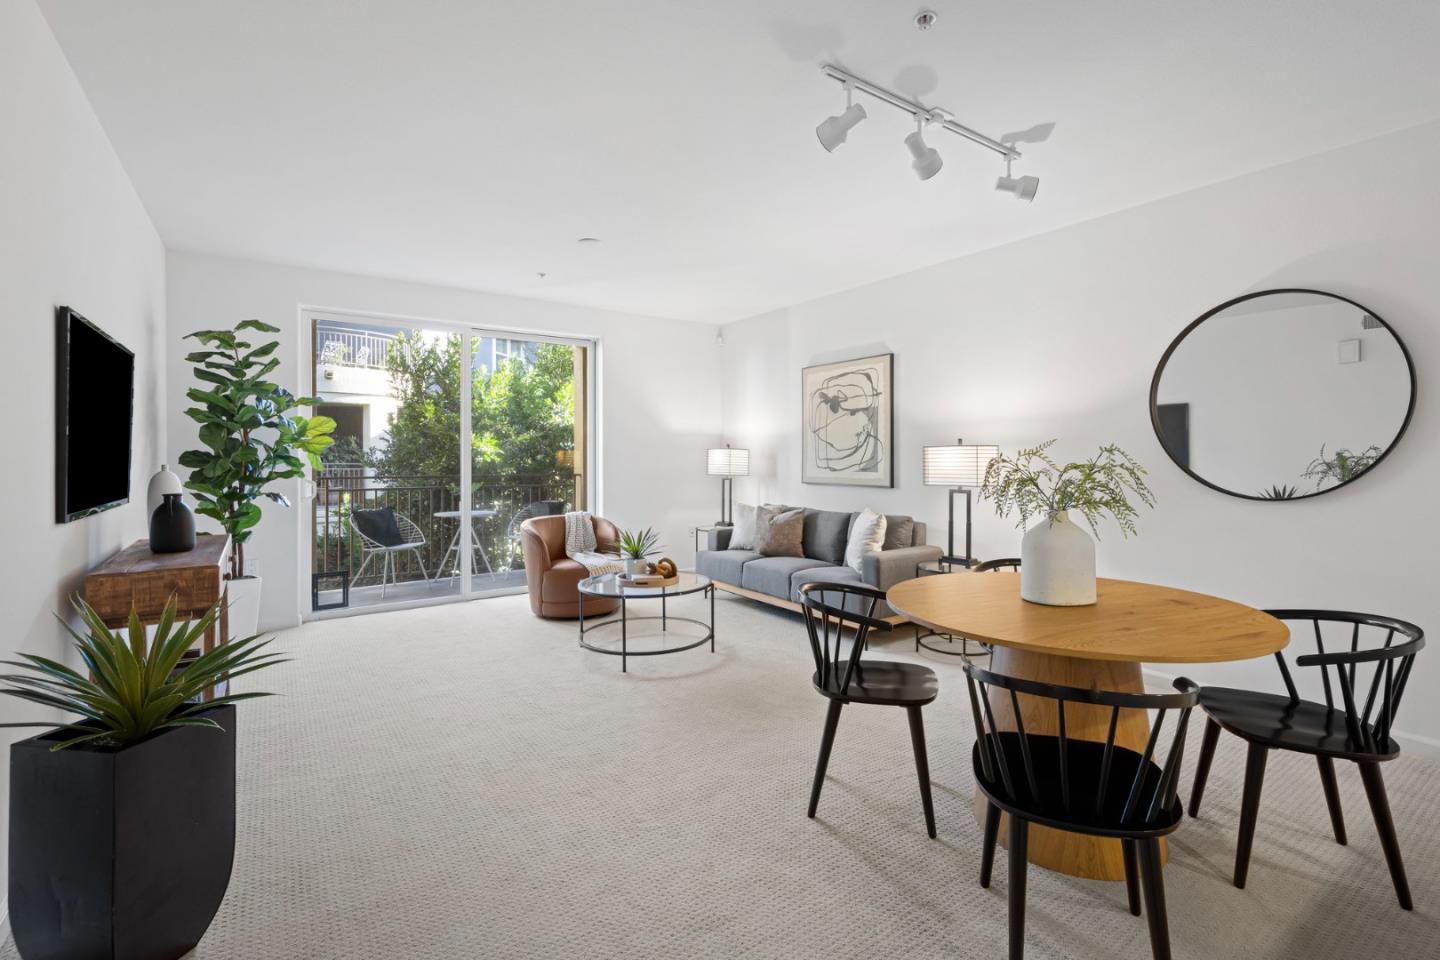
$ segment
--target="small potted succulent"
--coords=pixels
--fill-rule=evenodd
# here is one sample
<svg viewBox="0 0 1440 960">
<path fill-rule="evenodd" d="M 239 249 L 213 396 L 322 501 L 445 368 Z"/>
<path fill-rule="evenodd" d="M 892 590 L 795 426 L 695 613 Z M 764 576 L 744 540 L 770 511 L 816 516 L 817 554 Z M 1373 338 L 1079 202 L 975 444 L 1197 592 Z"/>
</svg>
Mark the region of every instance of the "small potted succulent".
<svg viewBox="0 0 1440 960">
<path fill-rule="evenodd" d="M 269 695 L 260 692 L 228 693 L 204 701 L 204 692 L 240 676 L 284 661 L 280 655 L 264 651 L 270 641 L 257 636 L 234 640 L 197 656 L 185 656 L 202 639 L 220 611 L 218 604 L 193 622 L 177 624 L 173 595 L 147 643 L 147 630 L 134 615 L 124 630 L 111 630 L 86 603 L 75 601 L 86 633 L 64 626 L 73 637 L 84 672 L 44 657 L 23 654 L 4 664 L 27 672 L 0 676 L 0 693 L 79 716 L 75 721 L 4 723 L 6 727 L 51 727 L 51 731 L 11 745 L 8 914 L 16 948 L 28 960 L 75 957 L 174 960 L 195 947 L 208 929 L 229 885 L 236 831 L 236 702 Z"/>
<path fill-rule="evenodd" d="M 1024 528 L 1032 516 L 1043 520 L 1025 532 L 1021 550 L 1021 595 L 1024 600 L 1047 605 L 1084 605 L 1096 603 L 1095 545 L 1089 534 L 1072 521 L 1070 513 L 1079 513 L 1098 539 L 1097 520 L 1109 513 L 1125 536 L 1136 532 L 1137 511 L 1127 498 L 1132 495 L 1146 506 L 1154 507 L 1154 498 L 1143 478 L 1146 472 L 1131 456 L 1114 444 L 1103 446 L 1093 458 L 1059 465 L 1046 451 L 1056 441 L 1052 440 L 1018 452 L 1013 459 L 1002 455 L 989 462 L 980 495 L 993 501 L 998 515 L 1020 514 L 1018 526 Z"/>
<path fill-rule="evenodd" d="M 648 557 L 658 551 L 658 535 L 650 527 L 642 531 L 621 531 L 619 541 L 621 555 L 624 563 L 624 574 L 628 579 L 648 573 Z"/>
</svg>

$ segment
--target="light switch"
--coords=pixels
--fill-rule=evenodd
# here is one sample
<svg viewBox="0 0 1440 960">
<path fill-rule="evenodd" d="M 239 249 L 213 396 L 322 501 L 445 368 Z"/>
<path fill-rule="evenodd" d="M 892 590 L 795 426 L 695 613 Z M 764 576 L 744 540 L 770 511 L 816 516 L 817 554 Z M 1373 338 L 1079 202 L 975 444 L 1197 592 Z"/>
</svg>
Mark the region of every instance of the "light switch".
<svg viewBox="0 0 1440 960">
<path fill-rule="evenodd" d="M 1340 364 L 1357 363 L 1361 361 L 1361 341 L 1357 339 L 1346 339 L 1338 342 L 1338 359 Z"/>
</svg>

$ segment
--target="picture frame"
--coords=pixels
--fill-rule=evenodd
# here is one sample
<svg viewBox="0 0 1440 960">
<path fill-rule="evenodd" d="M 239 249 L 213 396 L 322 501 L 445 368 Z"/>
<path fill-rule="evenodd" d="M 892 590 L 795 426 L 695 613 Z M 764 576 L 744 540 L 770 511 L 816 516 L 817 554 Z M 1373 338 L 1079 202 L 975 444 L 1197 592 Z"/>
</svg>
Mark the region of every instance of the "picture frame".
<svg viewBox="0 0 1440 960">
<path fill-rule="evenodd" d="M 801 373 L 802 400 L 801 483 L 893 488 L 894 482 L 894 354 L 888 353 L 803 367 Z"/>
</svg>

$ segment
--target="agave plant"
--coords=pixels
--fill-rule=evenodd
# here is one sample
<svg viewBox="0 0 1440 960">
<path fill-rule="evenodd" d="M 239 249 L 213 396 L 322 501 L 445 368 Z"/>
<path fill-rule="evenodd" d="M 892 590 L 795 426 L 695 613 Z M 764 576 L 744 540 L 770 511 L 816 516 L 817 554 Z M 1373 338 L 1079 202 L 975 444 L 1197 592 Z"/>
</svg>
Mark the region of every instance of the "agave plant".
<svg viewBox="0 0 1440 960">
<path fill-rule="evenodd" d="M 1274 500 L 1285 500 L 1297 498 L 1300 494 L 1298 488 L 1292 485 L 1277 484 L 1261 490 L 1258 495 L 1261 499 Z"/>
<path fill-rule="evenodd" d="M 79 715 L 84 719 L 69 723 L 24 722 L 0 724 L 5 727 L 50 727 L 74 732 L 78 735 L 55 744 L 53 751 L 87 742 L 97 746 L 124 746 L 167 728 L 189 726 L 220 728 L 214 720 L 200 714 L 216 706 L 271 695 L 259 692 L 231 694 L 202 702 L 201 693 L 218 683 L 286 661 L 280 654 L 260 652 L 273 641 L 256 636 L 231 641 L 177 669 L 184 654 L 204 635 L 220 612 L 220 602 L 193 621 L 176 624 L 176 598 L 172 595 L 163 611 L 152 641 L 147 645 L 145 627 L 133 611 L 126 631 L 111 630 L 88 604 L 76 597 L 74 605 L 89 632 L 82 634 L 60 618 L 91 676 L 86 676 L 58 662 L 40 656 L 19 654 L 21 661 L 0 662 L 32 673 L 0 675 L 9 686 L 0 688 L 0 693 Z"/>
<path fill-rule="evenodd" d="M 658 551 L 658 535 L 650 527 L 642 531 L 621 531 L 619 542 L 622 556 L 631 559 L 644 559 Z"/>
</svg>

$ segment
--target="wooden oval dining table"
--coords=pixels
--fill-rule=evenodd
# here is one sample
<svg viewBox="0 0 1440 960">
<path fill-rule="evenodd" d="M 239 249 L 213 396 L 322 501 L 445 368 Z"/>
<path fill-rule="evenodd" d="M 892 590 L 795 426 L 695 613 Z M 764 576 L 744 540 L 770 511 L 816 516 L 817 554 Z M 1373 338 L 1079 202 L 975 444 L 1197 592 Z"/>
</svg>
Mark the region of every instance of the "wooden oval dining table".
<svg viewBox="0 0 1440 960">
<path fill-rule="evenodd" d="M 887 591 L 888 604 L 900 615 L 937 633 L 980 641 L 993 646 L 992 672 L 1079 688 L 1143 693 L 1142 663 L 1208 663 L 1261 657 L 1282 650 L 1290 640 L 1287 626 L 1259 610 L 1221 598 L 1159 585 L 1112 579 L 1097 580 L 1097 603 L 1085 606 L 1051 606 L 1027 602 L 1020 597 L 1020 574 L 1008 572 L 957 573 L 906 580 Z M 1028 861 L 1065 874 L 1095 879 L 1124 880 L 1121 841 L 1031 825 Z M 1066 706 L 1066 736 L 1104 742 L 1108 729 L 1110 708 L 1075 704 Z M 1057 735 L 1059 726 L 1053 702 L 1020 695 L 1020 708 L 1027 733 Z M 1149 716 L 1142 710 L 1122 710 L 1115 743 L 1142 753 L 1150 731 Z M 1016 729 L 1010 699 L 992 690 L 990 703 L 999 729 Z M 986 801 L 976 787 L 976 817 L 983 823 Z M 1002 818 L 999 837 L 1008 835 Z"/>
</svg>

